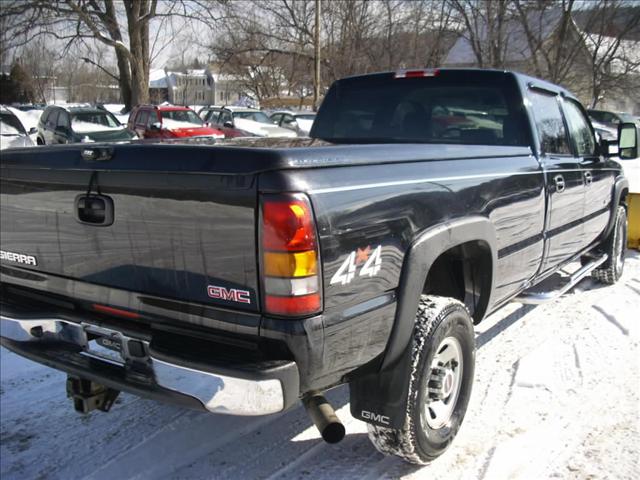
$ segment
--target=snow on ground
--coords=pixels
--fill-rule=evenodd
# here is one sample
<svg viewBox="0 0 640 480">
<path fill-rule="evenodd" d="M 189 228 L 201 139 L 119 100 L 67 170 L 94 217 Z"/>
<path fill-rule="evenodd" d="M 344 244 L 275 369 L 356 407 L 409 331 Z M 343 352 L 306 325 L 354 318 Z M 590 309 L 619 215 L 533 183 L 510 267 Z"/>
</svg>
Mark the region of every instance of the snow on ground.
<svg viewBox="0 0 640 480">
<path fill-rule="evenodd" d="M 615 286 L 603 286 L 587 278 L 563 299 L 537 307 L 512 303 L 477 326 L 477 363 L 474 390 L 465 421 L 450 450 L 428 467 L 416 467 L 377 453 L 367 439 L 366 426 L 349 415 L 348 392 L 345 386 L 328 393 L 349 433 L 342 443 L 335 445 L 324 444 L 301 407 L 276 415 L 255 418 L 219 416 L 189 411 L 123 394 L 110 414 L 76 415 L 65 395 L 65 375 L 21 358 L 2 348 L 0 355 L 0 477 L 4 479 L 228 479 L 279 478 L 338 479 L 342 478 L 537 479 L 640 479 L 640 276 L 640 253 L 629 251 L 624 276 Z"/>
</svg>

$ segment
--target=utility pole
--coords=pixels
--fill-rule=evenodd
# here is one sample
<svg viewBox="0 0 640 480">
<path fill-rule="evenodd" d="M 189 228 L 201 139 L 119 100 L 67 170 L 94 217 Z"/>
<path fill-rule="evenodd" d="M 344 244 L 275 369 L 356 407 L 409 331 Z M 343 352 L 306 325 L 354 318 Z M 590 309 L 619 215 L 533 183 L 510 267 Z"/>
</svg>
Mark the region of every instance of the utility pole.
<svg viewBox="0 0 640 480">
<path fill-rule="evenodd" d="M 320 72 L 320 24 L 321 4 L 321 0 L 315 0 L 315 19 L 314 42 L 314 83 L 313 106 L 314 111 L 318 111 L 320 92 L 320 81 L 321 77 Z"/>
</svg>

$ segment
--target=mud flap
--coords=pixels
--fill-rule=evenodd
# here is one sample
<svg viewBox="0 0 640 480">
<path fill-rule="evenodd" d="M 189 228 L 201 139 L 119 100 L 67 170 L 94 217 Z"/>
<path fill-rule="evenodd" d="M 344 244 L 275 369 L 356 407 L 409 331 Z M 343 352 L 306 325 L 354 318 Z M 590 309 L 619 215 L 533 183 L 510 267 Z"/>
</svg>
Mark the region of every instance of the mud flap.
<svg viewBox="0 0 640 480">
<path fill-rule="evenodd" d="M 391 428 L 403 428 L 406 416 L 407 400 L 411 368 L 411 348 L 407 348 L 403 354 L 393 364 L 381 371 L 377 371 L 360 375 L 349 383 L 350 393 L 350 409 L 353 417 L 374 425 Z"/>
</svg>

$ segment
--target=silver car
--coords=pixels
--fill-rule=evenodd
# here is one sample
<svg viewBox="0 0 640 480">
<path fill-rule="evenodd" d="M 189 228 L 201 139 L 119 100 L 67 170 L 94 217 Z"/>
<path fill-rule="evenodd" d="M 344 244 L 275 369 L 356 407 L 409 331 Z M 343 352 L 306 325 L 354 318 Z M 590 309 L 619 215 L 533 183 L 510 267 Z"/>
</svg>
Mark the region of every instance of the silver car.
<svg viewBox="0 0 640 480">
<path fill-rule="evenodd" d="M 19 115 L 10 107 L 0 106 L 0 150 L 10 148 L 27 147 L 35 145 L 29 135 L 34 134 L 36 130 L 33 126 L 28 132 Z"/>
</svg>

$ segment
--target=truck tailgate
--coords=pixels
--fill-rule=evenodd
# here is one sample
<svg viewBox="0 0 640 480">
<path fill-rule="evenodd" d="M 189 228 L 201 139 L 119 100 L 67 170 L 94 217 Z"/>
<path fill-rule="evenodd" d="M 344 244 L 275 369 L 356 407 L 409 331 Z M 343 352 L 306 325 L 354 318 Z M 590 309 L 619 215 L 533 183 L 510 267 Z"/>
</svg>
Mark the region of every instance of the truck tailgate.
<svg viewBox="0 0 640 480">
<path fill-rule="evenodd" d="M 256 176 L 249 164 L 243 172 L 237 160 L 225 170 L 226 154 L 210 147 L 145 145 L 143 149 L 129 145 L 107 147 L 109 159 L 88 162 L 81 155 L 83 150 L 99 151 L 98 147 L 76 146 L 32 149 L 3 153 L 0 195 L 0 240 L 3 266 L 12 266 L 92 284 L 173 299 L 254 311 L 259 310 L 255 230 Z M 113 222 L 109 225 L 100 224 L 102 217 L 81 209 L 97 198 L 113 203 Z M 239 290 L 242 294 L 228 295 Z"/>
</svg>

